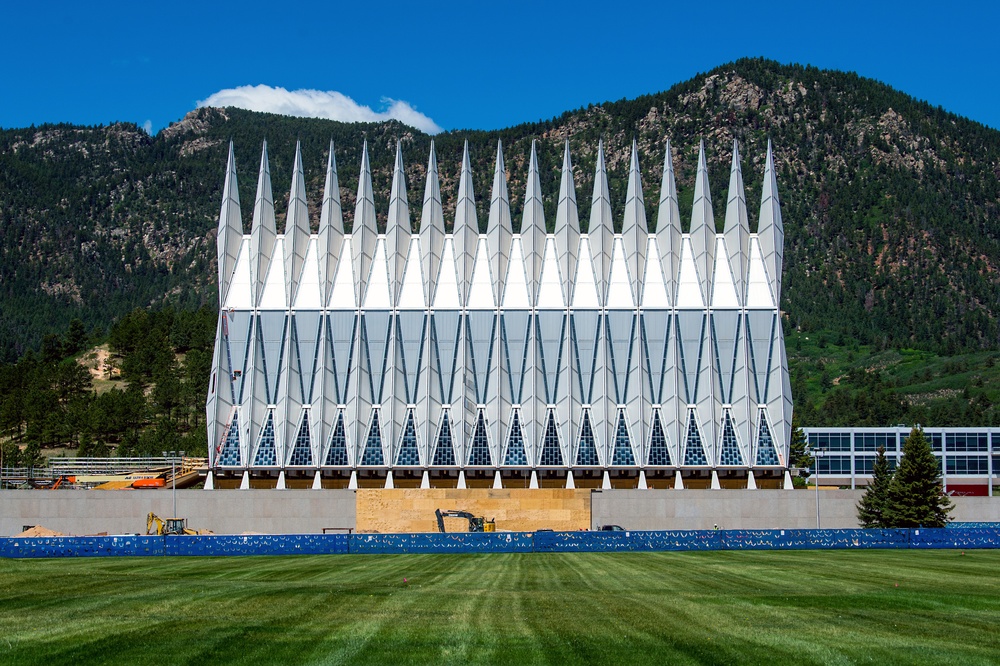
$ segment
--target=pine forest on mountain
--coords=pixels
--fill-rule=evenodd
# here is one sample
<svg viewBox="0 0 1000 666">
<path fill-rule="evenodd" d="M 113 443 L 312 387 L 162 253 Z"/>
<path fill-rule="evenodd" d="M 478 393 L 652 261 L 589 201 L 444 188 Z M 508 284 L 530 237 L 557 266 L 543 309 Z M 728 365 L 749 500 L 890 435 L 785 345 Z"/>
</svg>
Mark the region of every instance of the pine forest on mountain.
<svg viewBox="0 0 1000 666">
<path fill-rule="evenodd" d="M 531 141 L 537 139 L 547 225 L 553 228 L 564 140 L 570 142 L 581 225 L 586 231 L 598 142 L 604 140 L 613 214 L 621 225 L 631 141 L 637 139 L 648 220 L 654 226 L 666 138 L 672 143 L 683 229 L 689 222 L 699 141 L 704 139 L 717 227 L 722 230 L 734 138 L 739 144 L 752 232 L 756 226 L 767 140 L 773 141 L 786 238 L 782 300 L 796 414 L 799 425 L 1000 425 L 1000 136 L 999 132 L 854 74 L 745 58 L 650 96 L 588 106 L 546 121 L 494 131 L 456 130 L 434 136 L 446 224 L 453 220 L 463 142 L 470 143 L 479 224 L 486 227 L 497 141 L 502 140 L 515 230 L 520 221 Z M 351 124 L 226 109 L 199 109 L 152 137 L 131 123 L 92 127 L 54 125 L 0 131 L 0 361 L 0 434 L 25 446 L 64 445 L 127 452 L 204 448 L 204 400 L 217 308 L 215 239 L 228 144 L 234 140 L 244 225 L 249 232 L 262 140 L 267 139 L 278 228 L 283 228 L 296 139 L 302 146 L 312 227 L 317 230 L 329 141 L 335 141 L 345 227 L 351 228 L 362 143 L 368 140 L 379 224 L 384 226 L 396 141 L 402 141 L 412 224 L 417 229 L 431 137 L 399 123 Z M 120 373 L 76 372 L 103 342 Z M 103 401 L 123 415 L 110 430 L 81 416 Z"/>
</svg>

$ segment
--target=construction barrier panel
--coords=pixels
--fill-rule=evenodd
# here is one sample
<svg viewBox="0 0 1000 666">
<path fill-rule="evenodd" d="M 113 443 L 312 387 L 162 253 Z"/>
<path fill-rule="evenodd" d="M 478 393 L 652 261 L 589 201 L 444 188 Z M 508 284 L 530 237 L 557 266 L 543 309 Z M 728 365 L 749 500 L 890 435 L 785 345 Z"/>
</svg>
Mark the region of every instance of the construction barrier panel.
<svg viewBox="0 0 1000 666">
<path fill-rule="evenodd" d="M 685 531 L 555 532 L 551 531 L 479 533 L 243 535 L 52 537 L 0 537 L 0 558 L 28 558 L 128 556 L 217 556 L 422 553 L 505 553 L 706 551 L 715 550 L 894 549 L 1000 549 L 1000 526 L 989 527 L 926 529 L 735 530 Z"/>
</svg>

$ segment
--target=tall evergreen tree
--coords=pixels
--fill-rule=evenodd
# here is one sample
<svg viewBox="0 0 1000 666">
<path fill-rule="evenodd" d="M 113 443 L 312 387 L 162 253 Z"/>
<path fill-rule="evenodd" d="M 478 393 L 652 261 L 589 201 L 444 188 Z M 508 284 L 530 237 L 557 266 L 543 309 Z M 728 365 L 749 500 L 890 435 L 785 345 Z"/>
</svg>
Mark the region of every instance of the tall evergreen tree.
<svg viewBox="0 0 1000 666">
<path fill-rule="evenodd" d="M 944 495 L 937 461 L 921 429 L 915 427 L 904 442 L 902 458 L 889 486 L 887 503 L 884 514 L 887 526 L 903 528 L 920 527 L 943 527 L 951 519 L 948 515 L 952 508 L 950 500 Z"/>
<path fill-rule="evenodd" d="M 889 526 L 886 521 L 885 513 L 889 494 L 889 488 L 893 477 L 893 473 L 886 458 L 884 447 L 879 447 L 873 470 L 873 476 L 871 482 L 867 487 L 864 496 L 857 506 L 859 523 L 865 528 L 884 528 Z"/>
</svg>

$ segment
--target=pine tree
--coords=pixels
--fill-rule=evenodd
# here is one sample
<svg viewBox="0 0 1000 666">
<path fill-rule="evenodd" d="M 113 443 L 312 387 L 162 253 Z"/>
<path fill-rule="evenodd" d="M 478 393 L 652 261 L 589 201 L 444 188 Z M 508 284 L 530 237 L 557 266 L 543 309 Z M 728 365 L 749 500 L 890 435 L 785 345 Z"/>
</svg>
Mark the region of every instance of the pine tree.
<svg viewBox="0 0 1000 666">
<path fill-rule="evenodd" d="M 889 489 L 893 476 L 883 447 L 879 447 L 873 470 L 873 476 L 871 482 L 867 487 L 864 496 L 857 506 L 859 523 L 865 528 L 883 528 L 888 527 L 885 514 L 888 500 Z"/>
<path fill-rule="evenodd" d="M 952 508 L 951 502 L 943 493 L 937 461 L 926 438 L 920 428 L 914 428 L 903 444 L 903 456 L 888 488 L 888 500 L 884 513 L 886 526 L 901 528 L 924 527 L 943 527 L 951 519 L 948 515 Z"/>
</svg>

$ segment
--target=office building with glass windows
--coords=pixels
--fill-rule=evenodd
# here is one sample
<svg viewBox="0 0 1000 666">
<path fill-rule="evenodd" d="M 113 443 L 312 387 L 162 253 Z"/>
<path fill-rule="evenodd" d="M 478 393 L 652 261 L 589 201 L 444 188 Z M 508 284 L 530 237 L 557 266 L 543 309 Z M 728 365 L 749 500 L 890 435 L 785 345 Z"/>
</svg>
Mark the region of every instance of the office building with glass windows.
<svg viewBox="0 0 1000 666">
<path fill-rule="evenodd" d="M 422 207 L 411 215 L 401 152 L 397 149 L 385 229 L 377 228 L 367 145 L 363 152 L 351 233 L 345 233 L 335 154 L 331 143 L 318 233 L 311 233 L 301 156 L 297 149 L 284 234 L 277 233 L 266 146 L 261 161 L 250 235 L 244 231 L 231 146 L 218 229 L 219 319 L 207 411 L 210 463 L 215 473 L 290 474 L 329 478 L 421 478 L 424 486 L 445 479 L 487 478 L 496 485 L 543 478 L 571 486 L 584 478 L 627 478 L 640 488 L 651 476 L 672 481 L 740 479 L 745 487 L 764 477 L 785 478 L 792 408 L 779 308 L 784 236 L 771 149 L 767 152 L 757 233 L 751 233 L 739 155 L 734 144 L 723 233 L 717 233 L 702 145 L 688 232 L 682 230 L 670 143 L 666 142 L 656 221 L 648 225 L 637 148 L 633 142 L 622 220 L 613 220 L 603 145 L 599 146 L 587 231 L 582 233 L 568 142 L 565 150 L 554 225 L 545 223 L 536 149 L 531 152 L 518 233 L 511 218 L 502 147 L 498 146 L 485 234 L 477 218 L 468 145 L 463 158 L 454 217 L 445 222 L 433 143 L 429 157 Z"/>
<path fill-rule="evenodd" d="M 870 481 L 878 448 L 884 448 L 891 469 L 895 469 L 902 455 L 903 443 L 911 431 L 910 425 L 886 428 L 802 428 L 811 450 L 816 455 L 815 472 L 821 485 L 836 485 L 854 488 L 866 486 Z M 995 479 L 1000 473 L 1000 428 L 923 428 L 924 432 L 938 461 L 945 491 L 956 495 L 991 495 Z"/>
</svg>

